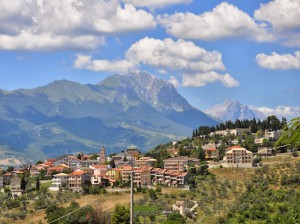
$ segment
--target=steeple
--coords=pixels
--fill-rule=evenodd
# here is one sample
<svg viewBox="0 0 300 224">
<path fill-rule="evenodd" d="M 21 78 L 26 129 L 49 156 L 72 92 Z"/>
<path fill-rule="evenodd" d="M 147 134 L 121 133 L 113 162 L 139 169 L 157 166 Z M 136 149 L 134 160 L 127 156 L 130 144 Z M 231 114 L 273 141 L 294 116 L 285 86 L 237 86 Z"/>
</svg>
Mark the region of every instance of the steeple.
<svg viewBox="0 0 300 224">
<path fill-rule="evenodd" d="M 104 146 L 104 144 L 100 150 L 100 162 L 101 164 L 105 164 L 106 162 L 106 154 Z"/>
</svg>

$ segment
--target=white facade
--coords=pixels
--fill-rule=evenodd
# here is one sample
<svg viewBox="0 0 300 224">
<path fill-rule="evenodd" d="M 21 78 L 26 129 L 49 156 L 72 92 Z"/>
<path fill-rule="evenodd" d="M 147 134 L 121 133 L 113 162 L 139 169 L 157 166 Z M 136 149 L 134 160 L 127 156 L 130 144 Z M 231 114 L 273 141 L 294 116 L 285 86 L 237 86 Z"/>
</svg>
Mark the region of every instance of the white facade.
<svg viewBox="0 0 300 224">
<path fill-rule="evenodd" d="M 221 164 L 225 167 L 237 167 L 248 168 L 252 167 L 252 165 L 253 153 L 249 151 L 244 148 L 236 146 L 237 147 L 232 147 L 225 153 L 225 157 L 223 159 L 223 164 Z"/>
<path fill-rule="evenodd" d="M 74 170 L 74 169 L 78 168 L 81 164 L 81 160 L 78 159 L 70 156 L 68 156 L 64 158 L 56 161 L 54 163 L 55 166 L 62 164 L 64 164 L 68 166 L 72 169 Z"/>
<path fill-rule="evenodd" d="M 68 184 L 68 181 L 69 175 L 64 173 L 60 173 L 55 175 L 54 175 L 52 179 L 52 186 L 50 187 L 49 188 L 50 191 L 57 191 L 63 186 Z"/>
</svg>

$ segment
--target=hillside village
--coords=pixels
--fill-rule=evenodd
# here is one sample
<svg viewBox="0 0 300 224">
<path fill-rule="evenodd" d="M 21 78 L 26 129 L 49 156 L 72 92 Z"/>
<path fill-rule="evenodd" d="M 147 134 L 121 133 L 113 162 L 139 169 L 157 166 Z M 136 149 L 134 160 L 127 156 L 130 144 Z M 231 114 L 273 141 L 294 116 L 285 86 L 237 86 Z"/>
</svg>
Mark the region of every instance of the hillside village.
<svg viewBox="0 0 300 224">
<path fill-rule="evenodd" d="M 263 131 L 259 130 L 253 133 L 253 127 L 234 128 L 228 129 L 225 125 L 223 130 L 206 131 L 207 127 L 200 126 L 190 138 L 157 146 L 156 149 L 143 154 L 137 149 L 133 148 L 109 155 L 107 155 L 104 145 L 98 153 L 90 154 L 79 153 L 75 155 L 68 155 L 55 158 L 49 158 L 44 161 L 39 161 L 34 165 L 28 164 L 17 167 L 9 167 L 5 170 L 0 170 L 0 187 L 5 194 L 15 199 L 40 188 L 40 182 L 49 182 L 45 191 L 56 192 L 70 191 L 91 194 L 105 190 L 110 191 L 121 191 L 129 187 L 132 174 L 135 188 L 148 189 L 161 186 L 182 189 L 191 189 L 195 186 L 199 176 L 207 175 L 209 170 L 224 168 L 245 169 L 259 167 L 262 158 L 268 158 L 285 151 L 292 152 L 294 156 L 298 156 L 297 151 L 297 145 L 276 146 L 275 142 L 279 139 L 283 131 L 267 129 Z M 173 206 L 173 210 L 177 210 L 184 216 L 185 202 L 178 200 Z M 205 130 L 206 134 L 201 133 Z"/>
<path fill-rule="evenodd" d="M 193 137 L 181 141 L 170 143 L 159 149 L 154 150 L 142 155 L 138 149 L 130 149 L 124 150 L 118 154 L 106 155 L 106 150 L 104 146 L 100 149 L 98 154 L 86 155 L 82 153 L 75 155 L 69 155 L 56 158 L 49 158 L 44 161 L 39 161 L 34 165 L 28 164 L 15 169 L 9 168 L 6 173 L 0 175 L 0 187 L 9 187 L 11 191 L 12 195 L 20 195 L 25 192 L 26 187 L 21 188 L 21 179 L 25 177 L 34 177 L 39 180 L 46 179 L 52 180 L 52 184 L 49 188 L 50 191 L 58 191 L 62 189 L 69 188 L 73 190 L 82 190 L 82 185 L 91 186 L 99 186 L 112 187 L 128 185 L 130 178 L 132 172 L 134 175 L 134 184 L 139 187 L 146 187 L 159 184 L 167 186 L 182 187 L 188 186 L 190 180 L 193 176 L 190 168 L 202 166 L 206 164 L 210 167 L 231 167 L 250 168 L 259 164 L 259 158 L 273 156 L 277 150 L 272 145 L 281 136 L 281 130 L 273 130 L 265 129 L 264 133 L 259 130 L 255 133 L 251 133 L 251 127 L 245 128 L 238 128 L 228 129 L 225 124 L 222 130 L 214 130 L 206 135 L 200 132 L 206 127 L 199 127 L 199 129 L 193 132 Z M 157 152 L 161 152 L 165 150 L 164 155 L 157 155 Z M 253 144 L 248 147 L 250 138 Z M 278 119 L 273 117 L 272 120 L 279 121 Z"/>
</svg>

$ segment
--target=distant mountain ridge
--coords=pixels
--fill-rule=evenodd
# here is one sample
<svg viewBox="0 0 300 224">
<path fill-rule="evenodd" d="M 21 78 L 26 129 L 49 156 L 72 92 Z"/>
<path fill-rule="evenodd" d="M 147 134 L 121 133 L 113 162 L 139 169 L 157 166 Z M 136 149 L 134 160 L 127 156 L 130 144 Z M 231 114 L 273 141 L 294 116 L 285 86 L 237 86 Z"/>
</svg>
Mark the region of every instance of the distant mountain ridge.
<svg viewBox="0 0 300 224">
<path fill-rule="evenodd" d="M 66 80 L 55 81 L 47 85 L 31 89 L 22 89 L 11 91 L 0 91 L 0 150 L 22 153 L 30 158 L 36 159 L 82 151 L 95 152 L 104 144 L 109 151 L 116 151 L 133 145 L 142 150 L 150 149 L 158 144 L 188 136 L 191 134 L 192 129 L 200 125 L 215 125 L 217 121 L 191 106 L 177 91 L 169 82 L 157 78 L 147 73 L 142 72 L 123 75 L 112 75 L 96 85 L 89 84 L 85 85 Z"/>
<path fill-rule="evenodd" d="M 246 105 L 242 105 L 240 102 L 236 101 L 226 101 L 222 104 L 216 105 L 213 107 L 205 111 L 206 113 L 224 121 L 228 121 L 229 120 L 234 121 L 238 119 L 242 120 L 246 119 L 250 120 L 254 118 L 258 120 L 258 119 L 262 120 L 266 118 L 264 114 L 259 111 L 250 108 L 250 107 Z"/>
</svg>

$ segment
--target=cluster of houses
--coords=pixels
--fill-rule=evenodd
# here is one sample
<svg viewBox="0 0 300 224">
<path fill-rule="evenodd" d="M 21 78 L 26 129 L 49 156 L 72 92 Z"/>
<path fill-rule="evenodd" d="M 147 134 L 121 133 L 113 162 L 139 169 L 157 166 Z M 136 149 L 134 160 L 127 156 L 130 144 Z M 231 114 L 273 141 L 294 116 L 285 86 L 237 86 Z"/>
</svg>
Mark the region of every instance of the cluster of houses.
<svg viewBox="0 0 300 224">
<path fill-rule="evenodd" d="M 173 157 L 164 160 L 164 168 L 153 168 L 157 159 L 142 156 L 138 150 L 134 149 L 130 149 L 110 157 L 106 157 L 105 148 L 101 147 L 98 159 L 93 159 L 88 155 L 83 155 L 79 158 L 75 156 L 67 156 L 57 159 L 49 158 L 42 163 L 30 166 L 25 166 L 19 170 L 7 173 L 0 177 L 0 187 L 3 187 L 3 183 L 8 183 L 14 194 L 22 193 L 20 186 L 20 175 L 29 172 L 32 177 L 40 176 L 42 172 L 45 177 L 52 178 L 52 186 L 48 189 L 55 191 L 65 188 L 76 190 L 81 190 L 84 183 L 93 186 L 108 186 L 121 185 L 130 181 L 133 174 L 133 181 L 135 186 L 145 186 L 161 184 L 168 186 L 185 186 L 190 176 L 187 171 L 188 167 L 192 164 L 195 165 L 199 164 L 199 159 L 184 157 Z M 115 167 L 110 166 L 112 159 Z"/>
<path fill-rule="evenodd" d="M 185 186 L 190 176 L 187 171 L 190 165 L 198 166 L 200 159 L 179 156 L 179 149 L 173 146 L 167 150 L 171 158 L 163 160 L 164 168 L 155 168 L 156 159 L 149 157 L 145 157 L 136 149 L 130 149 L 114 155 L 110 157 L 106 157 L 105 147 L 101 148 L 97 158 L 91 159 L 91 155 L 70 156 L 66 156 L 59 158 L 49 158 L 42 163 L 34 165 L 25 166 L 21 169 L 10 172 L 0 176 L 0 189 L 4 185 L 8 185 L 15 194 L 21 194 L 20 185 L 20 175 L 29 172 L 32 177 L 44 175 L 44 176 L 52 179 L 52 185 L 49 189 L 55 191 L 65 187 L 80 191 L 82 184 L 88 184 L 94 186 L 111 186 L 118 185 L 129 182 L 132 174 L 135 186 L 146 186 L 159 184 L 163 184 L 169 186 Z M 233 146 L 225 149 L 225 155 L 220 164 L 224 167 L 240 167 L 247 168 L 252 167 L 253 163 L 254 154 L 243 147 L 237 146 Z M 202 146 L 206 159 L 210 159 L 219 158 L 219 144 L 208 144 Z M 236 128 L 238 129 L 229 129 L 221 131 L 216 131 L 218 135 L 225 135 L 232 134 L 238 136 L 242 134 L 246 129 Z M 273 155 L 273 148 L 263 147 L 259 147 L 256 155 L 260 157 L 267 157 Z M 274 139 L 278 138 L 280 133 L 276 131 L 273 132 L 265 131 L 265 138 L 270 139 Z M 107 164 L 111 164 L 113 159 L 113 166 Z"/>
</svg>

